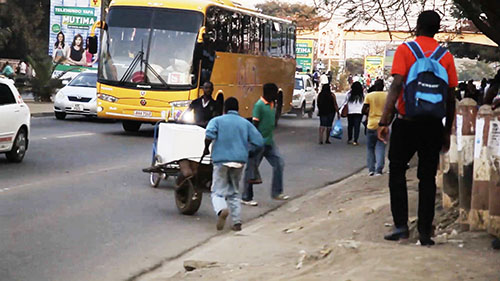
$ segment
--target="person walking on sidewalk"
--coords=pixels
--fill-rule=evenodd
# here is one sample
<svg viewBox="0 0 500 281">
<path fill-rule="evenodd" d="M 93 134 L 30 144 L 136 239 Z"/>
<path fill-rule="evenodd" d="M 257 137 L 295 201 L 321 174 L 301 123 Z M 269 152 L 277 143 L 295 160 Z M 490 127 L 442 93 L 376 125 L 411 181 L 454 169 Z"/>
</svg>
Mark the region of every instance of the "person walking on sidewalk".
<svg viewBox="0 0 500 281">
<path fill-rule="evenodd" d="M 264 139 L 264 145 L 263 149 L 251 156 L 248 163 L 245 171 L 244 184 L 244 190 L 242 196 L 242 203 L 251 206 L 258 206 L 257 202 L 253 200 L 253 183 L 261 183 L 260 176 L 258 168 L 264 156 L 273 168 L 271 190 L 271 197 L 276 200 L 288 200 L 289 196 L 283 194 L 283 179 L 284 161 L 278 150 L 273 138 L 273 132 L 275 128 L 275 113 L 274 102 L 278 93 L 278 87 L 273 83 L 268 83 L 263 86 L 263 96 L 258 100 L 254 106 L 252 119 L 254 124 L 262 135 Z"/>
<path fill-rule="evenodd" d="M 225 114 L 209 121 L 206 130 L 206 135 L 204 155 L 210 154 L 209 147 L 213 141 L 212 153 L 213 169 L 213 177 L 211 191 L 212 204 L 216 214 L 218 217 L 216 225 L 217 230 L 223 230 L 226 219 L 230 212 L 233 224 L 232 229 L 235 231 L 241 231 L 241 208 L 240 199 L 238 195 L 239 185 L 244 164 L 247 162 L 250 146 L 259 147 L 263 147 L 263 138 L 254 125 L 247 120 L 239 116 L 238 112 L 239 108 L 238 102 L 236 98 L 230 97 L 225 101 L 224 106 Z"/>
<path fill-rule="evenodd" d="M 363 114 L 368 115 L 367 130 L 367 164 L 370 176 L 378 175 L 382 175 L 385 162 L 385 143 L 379 140 L 377 134 L 378 124 L 382 115 L 386 101 L 387 93 L 383 91 L 384 89 L 384 80 L 378 79 L 370 89 L 370 93 L 366 95 L 363 107 Z"/>
<path fill-rule="evenodd" d="M 326 84 L 322 86 L 321 92 L 318 95 L 317 99 L 318 115 L 320 117 L 319 138 L 319 144 L 323 144 L 324 135 L 326 130 L 326 139 L 325 143 L 330 144 L 331 142 L 329 141 L 330 133 L 335 115 L 335 113 L 338 113 L 338 107 L 335 95 L 332 93 L 329 85 Z"/>
<path fill-rule="evenodd" d="M 346 101 L 344 102 L 344 106 L 347 106 L 348 114 L 347 113 L 348 123 L 348 144 L 352 144 L 357 147 L 359 136 L 361 123 L 363 115 L 362 114 L 362 110 L 364 98 L 363 85 L 359 82 L 354 82 L 351 87 L 350 91 L 346 97 Z"/>
<path fill-rule="evenodd" d="M 439 161 L 439 154 L 441 150 L 445 151 L 449 149 L 452 124 L 454 119 L 455 103 L 454 89 L 458 84 L 458 80 L 453 57 L 447 50 L 439 46 L 438 42 L 433 37 L 440 29 L 440 16 L 434 11 L 424 11 L 418 16 L 416 32 L 417 36 L 414 42 L 405 43 L 399 46 L 395 54 L 392 68 L 393 82 L 389 90 L 385 107 L 379 124 L 378 135 L 379 139 L 386 142 L 389 134 L 389 126 L 393 118 L 393 114 L 397 101 L 397 116 L 392 125 L 392 133 L 390 137 L 389 158 L 389 183 L 391 208 L 395 229 L 383 238 L 393 241 L 409 238 L 408 222 L 408 199 L 406 177 L 407 164 L 416 152 L 418 155 L 418 169 L 417 176 L 419 180 L 418 219 L 419 240 L 422 246 L 433 245 L 432 234 L 432 225 L 435 211 L 436 183 L 435 178 Z M 446 117 L 446 122 L 443 128 L 442 117 Z"/>
</svg>

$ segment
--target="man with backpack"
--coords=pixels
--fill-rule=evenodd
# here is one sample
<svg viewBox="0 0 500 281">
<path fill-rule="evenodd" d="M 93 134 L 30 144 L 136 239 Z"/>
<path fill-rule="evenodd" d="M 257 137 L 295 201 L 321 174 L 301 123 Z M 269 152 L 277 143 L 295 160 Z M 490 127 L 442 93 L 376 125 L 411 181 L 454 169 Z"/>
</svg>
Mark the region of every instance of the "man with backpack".
<svg viewBox="0 0 500 281">
<path fill-rule="evenodd" d="M 458 81 L 453 56 L 433 39 L 440 27 L 440 17 L 435 11 L 424 11 L 418 16 L 416 32 L 417 36 L 415 41 L 405 43 L 399 46 L 395 54 L 392 69 L 394 80 L 390 88 L 382 117 L 379 123 L 378 138 L 386 142 L 389 134 L 389 125 L 393 120 L 389 152 L 390 169 L 389 182 L 391 207 L 394 223 L 394 231 L 384 236 L 385 239 L 395 241 L 409 238 L 408 219 L 408 199 L 406 177 L 406 172 L 409 162 L 415 153 L 418 153 L 418 169 L 417 176 L 419 180 L 418 219 L 418 226 L 420 245 L 425 246 L 435 245 L 431 238 L 435 207 L 436 187 L 435 178 L 439 161 L 439 154 L 441 150 L 445 151 L 449 149 L 452 124 L 455 112 L 454 88 L 458 85 Z M 442 120 L 446 116 L 446 123 L 443 128 Z M 393 118 L 394 111 L 397 110 L 397 116 Z"/>
</svg>

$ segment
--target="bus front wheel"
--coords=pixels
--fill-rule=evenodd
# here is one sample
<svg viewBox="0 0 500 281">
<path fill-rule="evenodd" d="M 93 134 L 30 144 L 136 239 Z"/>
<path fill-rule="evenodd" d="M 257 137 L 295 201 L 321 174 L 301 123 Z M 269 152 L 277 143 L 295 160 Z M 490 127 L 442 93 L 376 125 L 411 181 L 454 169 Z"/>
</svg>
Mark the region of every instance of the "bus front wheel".
<svg viewBox="0 0 500 281">
<path fill-rule="evenodd" d="M 124 120 L 122 123 L 122 125 L 123 129 L 127 132 L 138 132 L 141 126 L 141 122 L 134 121 L 130 121 Z"/>
</svg>

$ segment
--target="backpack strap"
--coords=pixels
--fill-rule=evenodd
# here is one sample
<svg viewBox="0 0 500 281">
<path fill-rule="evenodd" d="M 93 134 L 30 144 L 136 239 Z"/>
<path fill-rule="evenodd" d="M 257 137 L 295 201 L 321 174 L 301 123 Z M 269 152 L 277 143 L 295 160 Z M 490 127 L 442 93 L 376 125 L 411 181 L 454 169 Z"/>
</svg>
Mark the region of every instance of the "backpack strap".
<svg viewBox="0 0 500 281">
<path fill-rule="evenodd" d="M 432 59 L 437 60 L 435 61 L 440 61 L 448 51 L 447 49 L 439 45 L 438 46 L 435 51 L 434 51 L 430 57 Z"/>
<path fill-rule="evenodd" d="M 416 59 L 420 59 L 425 58 L 424 54 L 422 50 L 418 44 L 417 42 L 413 41 L 409 42 L 405 42 L 405 43 L 412 52 L 416 58 Z"/>
</svg>

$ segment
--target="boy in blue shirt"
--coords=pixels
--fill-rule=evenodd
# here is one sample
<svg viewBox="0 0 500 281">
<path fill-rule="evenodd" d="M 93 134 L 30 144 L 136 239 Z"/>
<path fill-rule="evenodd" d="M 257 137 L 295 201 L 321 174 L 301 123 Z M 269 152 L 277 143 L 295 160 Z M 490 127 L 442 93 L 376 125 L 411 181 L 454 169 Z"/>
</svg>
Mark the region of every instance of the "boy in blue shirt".
<svg viewBox="0 0 500 281">
<path fill-rule="evenodd" d="M 209 154 L 209 145 L 213 142 L 212 152 L 213 172 L 211 194 L 212 202 L 215 212 L 218 217 L 216 226 L 217 230 L 223 230 L 227 216 L 231 213 L 233 225 L 232 229 L 235 231 L 241 231 L 241 203 L 238 195 L 239 185 L 243 168 L 248 159 L 249 146 L 253 145 L 255 147 L 262 147 L 264 143 L 261 135 L 254 125 L 247 120 L 238 115 L 239 106 L 236 98 L 230 97 L 224 102 L 224 115 L 212 119 L 208 124 L 206 130 L 205 150 L 204 155 Z"/>
</svg>

